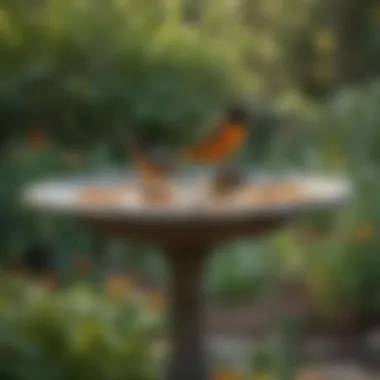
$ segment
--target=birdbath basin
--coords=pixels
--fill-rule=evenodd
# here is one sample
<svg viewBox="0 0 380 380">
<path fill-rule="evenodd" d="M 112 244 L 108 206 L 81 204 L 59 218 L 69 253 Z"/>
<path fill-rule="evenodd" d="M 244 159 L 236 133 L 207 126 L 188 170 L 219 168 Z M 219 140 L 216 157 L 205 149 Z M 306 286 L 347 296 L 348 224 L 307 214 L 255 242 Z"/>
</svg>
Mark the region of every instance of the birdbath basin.
<svg viewBox="0 0 380 380">
<path fill-rule="evenodd" d="M 72 215 L 100 233 L 153 244 L 161 248 L 167 262 L 170 277 L 169 290 L 172 347 L 167 374 L 167 380 L 208 380 L 209 374 L 204 346 L 203 317 L 203 273 L 207 259 L 215 246 L 223 242 L 244 237 L 255 237 L 275 230 L 303 215 L 324 211 L 341 206 L 351 197 L 351 186 L 346 180 L 315 176 L 289 175 L 248 175 L 245 184 L 228 195 L 218 196 L 210 189 L 209 176 L 200 171 L 174 176 L 160 185 L 165 188 L 165 195 L 158 201 L 146 195 L 157 183 L 144 183 L 132 174 L 108 173 L 58 179 L 38 183 L 26 189 L 24 199 L 28 205 L 45 212 Z"/>
</svg>

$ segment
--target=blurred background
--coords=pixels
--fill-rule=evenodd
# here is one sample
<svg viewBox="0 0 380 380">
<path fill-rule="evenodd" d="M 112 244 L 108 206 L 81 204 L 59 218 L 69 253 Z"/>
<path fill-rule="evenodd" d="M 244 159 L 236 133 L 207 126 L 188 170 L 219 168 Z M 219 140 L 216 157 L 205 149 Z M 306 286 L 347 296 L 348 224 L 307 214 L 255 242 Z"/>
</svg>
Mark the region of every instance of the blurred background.
<svg viewBox="0 0 380 380">
<path fill-rule="evenodd" d="M 215 353 L 215 379 L 380 380 L 380 118 L 380 2 L 374 0 L 0 0 L 0 174 L 1 182 L 0 235 L 0 379 L 5 380 L 152 380 L 160 378 L 166 345 L 165 302 L 166 268 L 155 248 L 98 237 L 71 220 L 46 218 L 29 213 L 19 205 L 21 186 L 47 176 L 97 169 L 110 165 L 127 166 L 130 159 L 125 145 L 129 137 L 140 132 L 155 133 L 173 149 L 184 146 L 208 129 L 211 121 L 231 99 L 242 99 L 255 114 L 248 148 L 242 154 L 241 163 L 268 168 L 347 172 L 358 190 L 357 199 L 338 214 L 304 220 L 294 227 L 258 242 L 248 241 L 221 247 L 214 256 L 207 275 L 209 341 Z M 151 125 L 160 125 L 159 131 L 150 131 Z"/>
</svg>

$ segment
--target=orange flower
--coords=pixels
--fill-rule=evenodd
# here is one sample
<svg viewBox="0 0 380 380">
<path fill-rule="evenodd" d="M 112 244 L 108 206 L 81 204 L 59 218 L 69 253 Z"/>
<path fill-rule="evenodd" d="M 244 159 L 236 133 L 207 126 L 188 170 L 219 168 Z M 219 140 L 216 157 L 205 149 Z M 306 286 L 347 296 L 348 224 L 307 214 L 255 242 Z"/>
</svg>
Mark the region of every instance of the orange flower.
<svg viewBox="0 0 380 380">
<path fill-rule="evenodd" d="M 88 257 L 83 257 L 83 256 L 75 259 L 74 263 L 74 267 L 77 272 L 83 275 L 88 273 L 90 268 L 90 261 Z"/>
<path fill-rule="evenodd" d="M 50 272 L 52 273 L 48 273 L 42 276 L 41 281 L 42 285 L 49 290 L 52 291 L 56 290 L 58 286 L 58 282 L 56 276 L 54 272 Z"/>
<path fill-rule="evenodd" d="M 27 272 L 25 267 L 21 266 L 17 266 L 11 270 L 11 275 L 16 278 L 23 278 L 25 277 Z"/>
<path fill-rule="evenodd" d="M 235 371 L 219 371 L 221 372 L 217 372 L 214 376 L 214 380 L 239 380 L 243 378 L 242 374 Z"/>
<path fill-rule="evenodd" d="M 73 150 L 69 150 L 64 152 L 63 151 L 62 158 L 64 163 L 71 166 L 75 166 L 75 165 L 79 164 L 81 157 L 79 153 Z"/>
<path fill-rule="evenodd" d="M 369 223 L 365 223 L 358 226 L 357 227 L 354 231 L 354 240 L 358 242 L 366 242 L 372 239 L 375 233 L 375 229 L 373 225 Z"/>
<path fill-rule="evenodd" d="M 320 372 L 316 370 L 300 370 L 296 378 L 298 380 L 327 380 L 327 376 L 323 373 Z"/>
<path fill-rule="evenodd" d="M 320 243 L 323 239 L 323 234 L 317 229 L 310 229 L 306 231 L 301 235 L 301 239 L 304 244 L 316 244 Z"/>
<path fill-rule="evenodd" d="M 165 307 L 166 301 L 165 295 L 159 292 L 151 292 L 146 295 L 146 301 L 149 308 L 156 310 Z"/>
<path fill-rule="evenodd" d="M 40 149 L 44 147 L 46 145 L 47 139 L 46 135 L 42 129 L 38 128 L 33 130 L 29 133 L 27 140 L 28 146 L 35 149 Z"/>
<path fill-rule="evenodd" d="M 22 159 L 23 151 L 24 147 L 19 145 L 14 145 L 12 146 L 11 146 L 8 152 L 9 156 L 8 156 L 11 161 L 11 162 L 19 160 L 21 157 Z"/>
<path fill-rule="evenodd" d="M 124 298 L 131 292 L 132 288 L 132 280 L 128 277 L 121 275 L 113 275 L 106 279 L 105 287 L 106 289 L 107 294 L 113 297 L 119 298 Z"/>
</svg>

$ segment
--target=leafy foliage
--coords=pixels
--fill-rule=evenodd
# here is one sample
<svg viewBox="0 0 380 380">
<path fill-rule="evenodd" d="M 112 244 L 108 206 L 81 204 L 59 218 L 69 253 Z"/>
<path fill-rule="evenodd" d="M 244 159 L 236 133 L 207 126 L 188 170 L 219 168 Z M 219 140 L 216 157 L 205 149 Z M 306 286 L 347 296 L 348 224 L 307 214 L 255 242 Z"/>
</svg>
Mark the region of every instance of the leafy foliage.
<svg viewBox="0 0 380 380">
<path fill-rule="evenodd" d="M 229 100 L 244 97 L 254 103 L 258 99 L 266 106 L 265 110 L 257 110 L 245 158 L 247 163 L 258 162 L 262 165 L 287 166 L 299 165 L 327 170 L 346 170 L 355 179 L 359 199 L 343 224 L 331 222 L 329 236 L 322 238 L 312 247 L 299 246 L 295 235 L 278 236 L 274 250 L 281 255 L 278 271 L 302 272 L 314 292 L 331 306 L 339 300 L 366 313 L 377 312 L 378 288 L 377 242 L 379 185 L 376 179 L 379 168 L 379 84 L 373 79 L 379 68 L 379 8 L 375 1 L 350 0 L 334 10 L 330 1 L 279 0 L 243 1 L 232 10 L 228 1 L 193 2 L 191 11 L 182 1 L 110 0 L 101 2 L 66 0 L 42 2 L 31 9 L 27 1 L 3 1 L 0 6 L 0 104 L 1 142 L 11 140 L 14 145 L 0 159 L 2 186 L 2 254 L 18 249 L 54 223 L 38 220 L 23 213 L 18 204 L 19 191 L 24 183 L 42 176 L 103 166 L 111 162 L 110 150 L 120 149 L 119 160 L 125 161 L 125 152 L 128 138 L 142 130 L 155 134 L 165 143 L 176 147 L 189 142 L 210 125 L 220 110 Z M 215 297 L 236 298 L 251 289 L 257 290 L 270 268 L 254 254 L 232 252 L 231 256 L 221 255 L 211 276 L 209 288 Z M 54 235 L 62 253 L 90 250 L 90 236 L 75 226 L 62 223 Z M 41 128 L 54 141 L 42 150 L 25 145 L 24 132 Z M 72 147 L 87 148 L 79 151 L 80 162 L 73 165 L 65 159 Z M 373 229 L 372 237 L 352 239 L 364 225 Z M 337 26 L 342 26 L 344 33 L 337 35 Z M 243 256 L 246 264 L 243 268 L 239 263 Z M 152 272 L 159 272 L 154 262 Z M 272 250 L 270 246 L 263 249 L 266 253 Z"/>
<path fill-rule="evenodd" d="M 2 360 L 0 366 L 0 375 L 2 379 L 22 380 L 37 379 L 112 379 L 119 380 L 134 379 L 145 380 L 152 379 L 156 368 L 154 356 L 150 348 L 150 340 L 158 323 L 140 303 L 131 299 L 127 304 L 120 304 L 84 289 L 72 289 L 54 295 L 36 287 L 7 281 L 3 278 L 0 299 L 0 328 L 1 332 L 0 345 Z"/>
<path fill-rule="evenodd" d="M 220 12 L 218 16 L 195 25 L 182 23 L 181 1 L 168 2 L 163 8 L 158 2 L 109 0 L 101 3 L 88 1 L 60 0 L 43 4 L 32 13 L 26 3 L 22 7 L 14 3 L 4 3 L 1 8 L 3 26 L 0 43 L 5 58 L 0 71 L 3 114 L 9 127 L 28 128 L 41 125 L 48 129 L 66 143 L 87 143 L 102 140 L 107 136 L 114 140 L 120 137 L 127 139 L 129 134 L 145 128 L 151 133 L 156 132 L 169 143 L 178 143 L 192 136 L 203 123 L 209 121 L 230 100 L 239 95 L 247 74 L 241 60 L 241 47 L 236 38 L 242 33 L 236 25 L 233 35 L 223 29 L 229 14 Z"/>
<path fill-rule="evenodd" d="M 262 297 L 269 288 L 271 284 L 271 278 L 267 277 L 274 267 L 273 259 L 271 256 L 264 253 L 267 248 L 267 244 L 262 244 L 242 243 L 237 245 L 225 247 L 218 251 L 210 269 L 210 273 L 208 285 L 208 291 L 213 299 L 221 302 L 232 303 L 241 301 L 246 299 Z"/>
<path fill-rule="evenodd" d="M 356 200 L 330 231 L 330 238 L 321 246 L 317 257 L 311 261 L 311 282 L 321 298 L 330 305 L 340 306 L 344 304 L 362 318 L 379 316 L 378 304 L 378 250 L 379 222 L 380 218 L 379 207 L 379 193 L 380 185 L 377 174 L 379 167 L 379 134 L 378 123 L 380 116 L 378 107 L 380 99 L 378 82 L 372 83 L 345 89 L 336 95 L 328 105 L 327 110 L 322 117 L 323 121 L 320 147 L 324 153 L 325 165 L 334 166 L 340 170 L 346 170 L 355 181 L 356 191 Z"/>
</svg>

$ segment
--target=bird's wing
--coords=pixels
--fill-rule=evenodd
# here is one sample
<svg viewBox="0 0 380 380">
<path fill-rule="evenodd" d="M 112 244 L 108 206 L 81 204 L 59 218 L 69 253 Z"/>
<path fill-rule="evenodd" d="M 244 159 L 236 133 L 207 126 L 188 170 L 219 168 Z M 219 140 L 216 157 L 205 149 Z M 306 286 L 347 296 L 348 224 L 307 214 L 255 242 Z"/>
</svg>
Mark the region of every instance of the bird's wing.
<svg viewBox="0 0 380 380">
<path fill-rule="evenodd" d="M 197 144 L 186 151 L 185 150 L 184 156 L 187 161 L 196 161 L 219 162 L 226 159 L 237 150 L 240 148 L 247 134 L 247 128 L 242 124 L 238 124 L 224 123 L 218 128 L 208 137 L 202 140 Z"/>
</svg>

